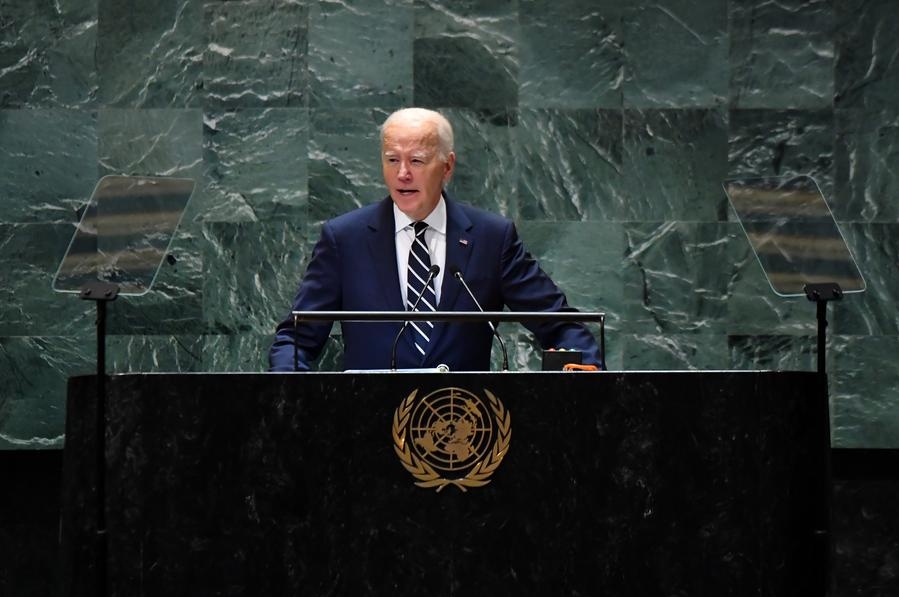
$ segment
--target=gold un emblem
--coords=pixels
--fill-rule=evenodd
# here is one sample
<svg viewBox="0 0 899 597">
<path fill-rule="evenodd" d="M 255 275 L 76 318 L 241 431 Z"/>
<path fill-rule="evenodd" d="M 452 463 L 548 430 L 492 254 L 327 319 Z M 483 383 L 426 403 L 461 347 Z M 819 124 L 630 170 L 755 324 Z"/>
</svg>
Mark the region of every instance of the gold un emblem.
<svg viewBox="0 0 899 597">
<path fill-rule="evenodd" d="M 480 487 L 486 485 L 508 451 L 511 434 L 511 419 L 509 413 L 497 397 L 485 389 L 486 401 L 474 393 L 458 387 L 447 387 L 435 391 L 417 400 L 417 388 L 404 399 L 394 413 L 392 429 L 395 450 L 404 467 L 413 475 L 419 487 L 441 490 L 448 485 L 454 485 L 463 491 L 470 487 Z"/>
</svg>

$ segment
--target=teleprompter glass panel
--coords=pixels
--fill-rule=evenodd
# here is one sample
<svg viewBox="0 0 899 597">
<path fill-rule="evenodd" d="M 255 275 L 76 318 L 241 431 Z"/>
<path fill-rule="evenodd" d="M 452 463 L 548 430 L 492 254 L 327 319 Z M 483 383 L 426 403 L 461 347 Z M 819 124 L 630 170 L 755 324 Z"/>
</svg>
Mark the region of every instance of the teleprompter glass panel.
<svg viewBox="0 0 899 597">
<path fill-rule="evenodd" d="M 806 176 L 787 177 L 745 178 L 724 181 L 724 189 L 774 292 L 782 296 L 805 296 L 804 287 L 808 284 L 837 283 L 845 294 L 865 291 L 865 282 L 851 254 L 820 189 L 813 178 Z"/>
<path fill-rule="evenodd" d="M 53 280 L 53 289 L 60 292 L 78 292 L 86 283 L 98 280 L 118 285 L 120 295 L 138 295 L 146 293 L 150 289 L 195 187 L 194 181 L 190 179 L 132 176 L 106 176 L 99 181 L 77 227 L 67 251 Z"/>
</svg>

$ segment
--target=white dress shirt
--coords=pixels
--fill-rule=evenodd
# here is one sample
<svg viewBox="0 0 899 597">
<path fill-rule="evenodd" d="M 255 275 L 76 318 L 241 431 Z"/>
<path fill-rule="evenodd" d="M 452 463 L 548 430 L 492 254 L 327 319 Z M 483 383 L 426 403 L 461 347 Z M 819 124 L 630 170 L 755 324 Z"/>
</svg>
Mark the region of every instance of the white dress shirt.
<svg viewBox="0 0 899 597">
<path fill-rule="evenodd" d="M 446 255 L 446 242 L 447 226 L 446 205 L 442 196 L 432 211 L 424 220 L 430 227 L 424 231 L 425 241 L 428 248 L 432 265 L 438 265 L 440 270 L 433 280 L 434 288 L 438 305 L 441 297 L 441 287 L 444 275 Z M 395 238 L 397 269 L 400 281 L 400 289 L 404 307 L 407 308 L 407 271 L 409 254 L 414 237 L 413 221 L 394 204 L 393 206 L 395 225 Z"/>
</svg>

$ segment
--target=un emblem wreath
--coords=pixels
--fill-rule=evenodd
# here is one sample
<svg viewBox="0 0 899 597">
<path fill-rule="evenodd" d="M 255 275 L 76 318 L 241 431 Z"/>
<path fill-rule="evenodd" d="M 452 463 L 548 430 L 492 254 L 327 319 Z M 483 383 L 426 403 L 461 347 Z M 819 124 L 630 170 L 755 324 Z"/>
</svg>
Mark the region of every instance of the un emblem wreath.
<svg viewBox="0 0 899 597">
<path fill-rule="evenodd" d="M 511 417 L 499 399 L 488 390 L 484 390 L 487 401 L 467 390 L 456 387 L 447 387 L 435 391 L 416 401 L 418 390 L 412 391 L 400 404 L 394 412 L 392 431 L 395 451 L 404 467 L 416 480 L 415 485 L 425 488 L 435 488 L 438 492 L 448 485 L 453 485 L 464 491 L 471 487 L 480 487 L 487 484 L 508 451 L 511 435 Z"/>
</svg>

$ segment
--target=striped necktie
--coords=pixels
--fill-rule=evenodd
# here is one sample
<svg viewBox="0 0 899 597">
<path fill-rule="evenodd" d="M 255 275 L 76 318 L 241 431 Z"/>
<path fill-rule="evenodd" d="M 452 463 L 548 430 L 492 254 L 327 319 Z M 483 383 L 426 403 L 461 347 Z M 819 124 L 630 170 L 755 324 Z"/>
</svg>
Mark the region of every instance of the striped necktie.
<svg viewBox="0 0 899 597">
<path fill-rule="evenodd" d="M 410 250 L 408 261 L 407 284 L 407 310 L 412 310 L 420 294 L 422 298 L 413 309 L 417 311 L 435 311 L 436 305 L 436 295 L 432 279 L 425 290 L 425 284 L 428 280 L 431 263 L 429 252 L 425 240 L 425 231 L 428 227 L 427 223 L 420 221 L 414 223 L 414 238 Z M 425 355 L 434 325 L 431 321 L 412 321 L 411 326 L 415 329 L 414 340 L 415 346 L 421 355 Z"/>
</svg>

